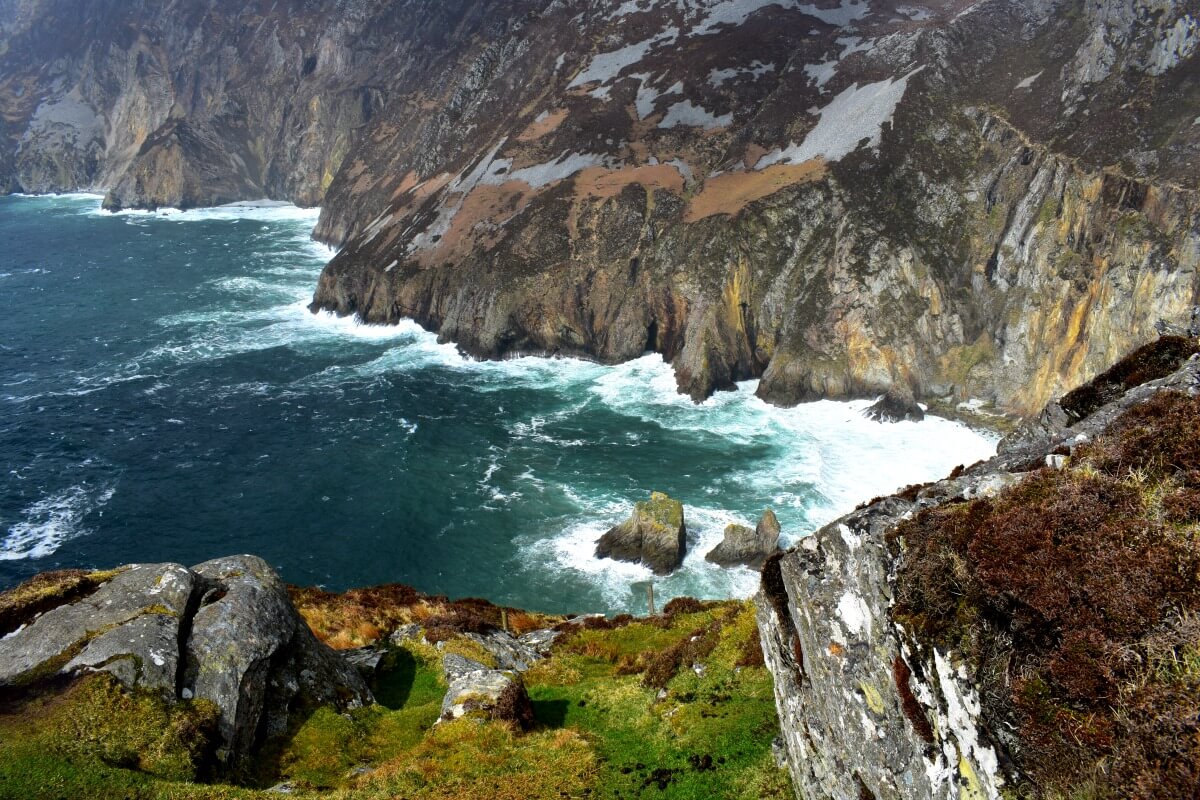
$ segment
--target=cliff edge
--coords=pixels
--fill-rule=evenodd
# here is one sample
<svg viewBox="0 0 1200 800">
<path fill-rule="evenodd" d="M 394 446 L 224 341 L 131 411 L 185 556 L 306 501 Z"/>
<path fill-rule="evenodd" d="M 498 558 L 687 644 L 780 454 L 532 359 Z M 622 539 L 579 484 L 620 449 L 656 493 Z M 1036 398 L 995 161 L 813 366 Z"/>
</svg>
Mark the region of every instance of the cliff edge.
<svg viewBox="0 0 1200 800">
<path fill-rule="evenodd" d="M 1090 383 L 1066 395 L 1006 439 L 995 458 L 960 470 L 947 479 L 873 501 L 822 529 L 765 566 L 757 603 L 766 661 L 772 670 L 789 766 L 800 798 L 1192 797 L 1200 784 L 1200 753 L 1195 736 L 1200 688 L 1195 615 L 1200 608 L 1200 495 L 1196 490 L 1200 467 L 1200 357 L 1195 339 L 1166 337 L 1135 352 Z"/>
</svg>

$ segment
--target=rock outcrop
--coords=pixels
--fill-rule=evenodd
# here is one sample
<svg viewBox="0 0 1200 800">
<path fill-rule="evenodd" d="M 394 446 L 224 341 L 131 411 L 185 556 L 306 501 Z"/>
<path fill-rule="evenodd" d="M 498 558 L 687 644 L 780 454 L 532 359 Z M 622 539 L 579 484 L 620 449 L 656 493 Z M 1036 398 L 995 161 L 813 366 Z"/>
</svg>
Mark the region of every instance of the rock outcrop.
<svg viewBox="0 0 1200 800">
<path fill-rule="evenodd" d="M 138 564 L 122 567 L 87 595 L 29 616 L 20 627 L 0 639 L 0 687 L 17 687 L 56 676 L 103 669 L 129 686 L 156 691 L 169 699 L 207 699 L 218 706 L 222 761 L 237 762 L 265 738 L 285 731 L 295 715 L 320 704 L 345 709 L 371 702 L 371 693 L 353 667 L 338 654 L 318 642 L 291 603 L 284 584 L 267 563 L 254 556 L 237 556 L 209 561 L 189 569 L 177 564 Z"/>
<path fill-rule="evenodd" d="M 312 307 L 386 324 L 410 317 L 481 358 L 523 352 L 578 354 L 612 363 L 655 351 L 674 364 L 680 390 L 697 399 L 758 376 L 760 397 L 781 405 L 825 397 L 875 397 L 897 386 L 924 400 L 981 400 L 1027 415 L 1154 335 L 1157 322 L 1177 325 L 1197 297 L 1200 227 L 1196 11 L 1181 0 L 900 3 L 896 0 L 800 2 L 505 0 L 310 3 L 301 8 L 226 0 L 176 5 L 18 0 L 0 6 L 0 186 L 15 190 L 101 189 L 109 207 L 209 204 L 264 196 L 323 206 L 317 237 L 342 246 L 316 286 Z"/>
<path fill-rule="evenodd" d="M 629 519 L 606 532 L 597 542 L 596 556 L 644 564 L 659 575 L 668 575 L 680 566 L 686 553 L 686 529 L 682 504 L 663 493 L 653 492 L 649 500 L 638 502 Z"/>
<path fill-rule="evenodd" d="M 779 550 L 779 539 L 781 528 L 774 511 L 767 508 L 754 529 L 738 524 L 730 524 L 725 528 L 722 541 L 705 556 L 706 560 L 722 566 L 747 566 L 753 569 L 761 569 L 767 558 Z"/>
<path fill-rule="evenodd" d="M 1178 708 L 1189 703 L 1175 685 L 1161 709 L 1140 696 L 1104 694 L 1115 662 L 1132 675 L 1169 641 L 1179 610 L 1196 606 L 1200 593 L 1144 571 L 1163 556 L 1130 549 L 1126 574 L 1118 553 L 1106 554 L 1105 548 L 1138 547 L 1135 534 L 1108 533 L 1132 514 L 1131 530 L 1153 529 L 1156 523 L 1139 521 L 1137 508 L 1115 500 L 1129 478 L 1129 456 L 1108 457 L 1116 437 L 1143 437 L 1119 452 L 1137 453 L 1160 445 L 1194 450 L 1187 442 L 1169 444 L 1178 422 L 1155 433 L 1156 403 L 1192 408 L 1189 425 L 1200 426 L 1200 358 L 1196 344 L 1165 340 L 1140 350 L 1109 373 L 1132 377 L 1112 396 L 1073 419 L 1058 402 L 1007 439 L 996 458 L 961 471 L 954 477 L 873 502 L 826 526 L 765 565 L 757 605 L 765 659 L 772 672 L 789 768 L 800 798 L 998 798 L 1031 789 L 1066 791 L 1096 780 L 1126 787 L 1114 796 L 1166 796 L 1200 778 L 1194 767 L 1195 751 L 1174 753 L 1172 767 L 1130 751 L 1166 745 L 1143 742 L 1154 724 L 1169 740 Z M 999 509 L 1059 516 L 1057 522 L 1033 517 L 975 550 L 932 549 L 916 532 L 947 524 L 947 543 L 996 527 Z M 1033 595 L 1039 574 L 1051 575 L 1056 540 L 1070 535 L 1074 524 L 1089 549 L 1066 543 L 1071 559 L 1100 582 L 1088 588 L 1086 576 L 1048 578 L 1054 599 Z M 1132 621 L 1103 635 L 1149 637 L 1141 641 L 1112 639 L 1071 624 L 1064 632 L 1039 628 L 1074 606 L 1084 618 L 1105 601 L 1098 628 L 1124 612 Z M 1191 496 L 1151 453 L 1141 476 L 1143 491 Z M 1194 519 L 1194 507 L 1166 500 L 1167 511 L 1149 509 L 1149 520 L 1172 514 L 1177 522 Z M 1124 598 L 1152 598 L 1166 591 L 1173 600 L 1130 610 Z M 1103 394 L 1115 384 L 1111 379 L 1074 394 Z M 1096 667 L 1097 682 L 1083 683 L 1092 659 L 1109 666 Z M 1086 772 L 1099 758 L 1107 764 L 1104 777 Z M 1150 788 L 1162 780 L 1176 787 L 1160 795 Z M 1167 576 L 1190 568 L 1163 562 Z M 1106 663 L 1107 646 L 1126 656 Z M 1071 727 L 1070 720 L 1087 718 L 1094 727 Z M 1010 495 L 1032 481 L 1029 497 Z M 1085 731 L 1104 731 L 1107 738 L 1085 738 Z M 990 580 L 996 583 L 994 600 L 986 599 Z M 1106 457 L 1118 466 L 1105 477 Z M 1086 632 L 1088 645 L 1069 642 Z M 1037 540 L 1016 542 L 1023 530 Z M 1092 513 L 1117 515 L 1100 523 Z M 1156 489 L 1155 468 L 1166 476 Z M 1167 534 L 1162 547 L 1177 547 Z M 1071 459 L 1086 462 L 1076 472 Z"/>
<path fill-rule="evenodd" d="M 893 388 L 881 395 L 863 414 L 870 419 L 881 422 L 920 421 L 924 419 L 924 411 L 910 394 Z"/>
</svg>

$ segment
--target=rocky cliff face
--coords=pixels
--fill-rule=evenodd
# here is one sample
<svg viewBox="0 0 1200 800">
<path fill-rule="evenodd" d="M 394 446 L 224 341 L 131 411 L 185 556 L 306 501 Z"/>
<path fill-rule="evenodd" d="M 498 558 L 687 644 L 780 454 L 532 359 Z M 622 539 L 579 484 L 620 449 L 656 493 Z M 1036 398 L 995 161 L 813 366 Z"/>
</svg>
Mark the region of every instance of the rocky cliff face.
<svg viewBox="0 0 1200 800">
<path fill-rule="evenodd" d="M 37 191 L 85 186 L 106 188 L 109 206 L 207 203 L 264 195 L 323 205 L 317 236 L 343 246 L 317 286 L 313 306 L 384 323 L 411 316 L 481 358 L 524 352 L 566 353 L 617 362 L 653 349 L 675 364 L 681 390 L 698 399 L 744 378 L 761 377 L 759 393 L 771 402 L 872 395 L 893 387 L 924 400 L 981 398 L 1025 414 L 1098 371 L 1197 299 L 1198 219 L 1200 12 L 1192 2 L 892 2 L 888 0 L 702 0 L 698 2 L 351 3 L 306 5 L 189 3 L 176 7 L 7 1 L 4 5 L 0 100 L 8 145 L 0 148 L 9 186 Z"/>
<path fill-rule="evenodd" d="M 1166 378 L 1197 346 L 1183 339 L 1152 344 L 1095 383 L 1066 397 L 1005 442 L 998 456 L 941 481 L 868 503 L 767 563 L 756 602 L 764 650 L 772 674 L 790 770 L 801 798 L 1190 797 L 1200 779 L 1200 751 L 1189 744 L 1200 680 L 1184 663 L 1195 646 L 1194 630 L 1183 628 L 1200 602 L 1194 534 L 1200 506 L 1192 504 L 1194 447 L 1185 441 L 1200 421 L 1200 360 L 1194 355 Z"/>
</svg>

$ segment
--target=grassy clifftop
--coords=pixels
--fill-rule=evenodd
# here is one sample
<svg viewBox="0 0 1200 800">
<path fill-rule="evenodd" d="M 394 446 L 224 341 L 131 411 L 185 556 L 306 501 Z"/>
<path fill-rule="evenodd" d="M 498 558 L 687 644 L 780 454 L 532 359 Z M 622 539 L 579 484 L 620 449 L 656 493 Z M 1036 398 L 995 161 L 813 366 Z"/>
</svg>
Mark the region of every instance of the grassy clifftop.
<svg viewBox="0 0 1200 800">
<path fill-rule="evenodd" d="M 490 655 L 464 633 L 505 623 L 516 632 L 562 623 L 562 619 L 500 609 L 483 601 L 454 602 L 421 596 L 398 586 L 336 595 L 315 590 L 293 590 L 294 601 L 320 638 L 345 649 L 377 640 L 400 624 L 418 623 L 424 634 L 387 647 L 372 688 L 379 703 L 344 715 L 321 707 L 259 754 L 248 771 L 236 776 L 214 776 L 210 759 L 215 715 L 206 702 L 169 704 L 154 695 L 127 692 L 103 674 L 0 697 L 0 798 L 239 798 L 279 796 L 266 787 L 286 788 L 295 796 L 341 798 L 478 799 L 599 798 L 791 798 L 787 775 L 776 766 L 770 746 L 778 731 L 770 674 L 763 666 L 752 606 L 747 602 L 674 601 L 656 618 L 591 619 L 565 626 L 549 655 L 523 675 L 536 719 L 527 733 L 508 723 L 472 718 L 438 722 L 446 686 L 442 656 L 453 652 L 489 664 Z"/>
</svg>

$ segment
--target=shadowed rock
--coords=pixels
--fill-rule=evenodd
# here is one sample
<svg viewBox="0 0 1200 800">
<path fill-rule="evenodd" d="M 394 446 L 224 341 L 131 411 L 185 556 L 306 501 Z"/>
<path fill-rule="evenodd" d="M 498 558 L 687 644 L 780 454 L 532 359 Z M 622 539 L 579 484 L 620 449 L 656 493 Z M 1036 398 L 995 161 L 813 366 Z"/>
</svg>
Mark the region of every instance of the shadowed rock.
<svg viewBox="0 0 1200 800">
<path fill-rule="evenodd" d="M 25 685 L 55 676 L 101 670 L 109 672 L 128 686 L 158 691 L 170 699 L 208 699 L 218 706 L 222 745 L 217 756 L 228 764 L 246 755 L 264 738 L 285 732 L 294 716 L 317 705 L 329 704 L 343 709 L 371 702 L 371 694 L 359 674 L 347 661 L 316 639 L 293 606 L 281 579 L 265 561 L 253 556 L 237 556 L 206 562 L 190 569 L 177 564 L 143 564 L 126 566 L 88 595 L 36 615 L 0 641 L 0 688 Z"/>
<path fill-rule="evenodd" d="M 877 399 L 875 403 L 863 413 L 869 419 L 881 422 L 920 421 L 924 419 L 924 412 L 909 392 L 893 387 Z"/>
<path fill-rule="evenodd" d="M 659 575 L 669 574 L 681 565 L 686 551 L 686 530 L 681 503 L 660 492 L 653 492 L 649 501 L 637 502 L 634 512 L 629 519 L 605 533 L 597 542 L 596 555 L 600 557 L 645 564 Z"/>
<path fill-rule="evenodd" d="M 725 528 L 723 541 L 706 555 L 706 560 L 725 567 L 744 565 L 759 570 L 767 558 L 779 549 L 778 541 L 781 529 L 777 517 L 771 509 L 766 509 L 754 530 L 742 525 L 730 524 Z"/>
</svg>

